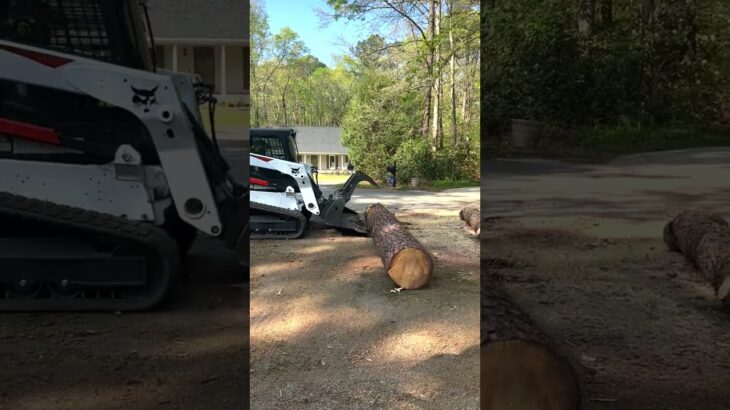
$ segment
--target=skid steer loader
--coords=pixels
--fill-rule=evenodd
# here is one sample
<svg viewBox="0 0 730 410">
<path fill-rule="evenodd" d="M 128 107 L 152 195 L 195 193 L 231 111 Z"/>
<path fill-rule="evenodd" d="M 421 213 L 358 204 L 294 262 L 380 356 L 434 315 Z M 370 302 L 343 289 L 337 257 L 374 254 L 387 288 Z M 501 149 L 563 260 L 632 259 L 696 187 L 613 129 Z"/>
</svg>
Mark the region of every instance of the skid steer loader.
<svg viewBox="0 0 730 410">
<path fill-rule="evenodd" d="M 333 228 L 345 234 L 367 235 L 368 233 L 360 216 L 346 206 L 359 182 L 365 181 L 377 187 L 376 182 L 366 174 L 355 170 L 341 188 L 326 197 L 312 176 L 317 172 L 310 164 L 299 163 L 295 130 L 288 128 L 260 128 L 250 130 L 251 151 L 250 158 L 250 234 L 252 239 L 293 239 L 301 237 L 310 226 L 321 228 Z"/>
<path fill-rule="evenodd" d="M 158 71 L 155 66 L 151 31 L 145 5 L 137 0 L 11 0 L 0 2 L 0 310 L 26 311 L 143 310 L 157 306 L 176 279 L 183 256 L 198 232 L 222 239 L 224 245 L 237 251 L 241 264 L 248 264 L 248 188 L 229 173 L 229 166 L 219 151 L 213 130 L 211 139 L 201 124 L 199 102 L 215 103 L 209 90 L 193 83 L 191 76 Z"/>
</svg>

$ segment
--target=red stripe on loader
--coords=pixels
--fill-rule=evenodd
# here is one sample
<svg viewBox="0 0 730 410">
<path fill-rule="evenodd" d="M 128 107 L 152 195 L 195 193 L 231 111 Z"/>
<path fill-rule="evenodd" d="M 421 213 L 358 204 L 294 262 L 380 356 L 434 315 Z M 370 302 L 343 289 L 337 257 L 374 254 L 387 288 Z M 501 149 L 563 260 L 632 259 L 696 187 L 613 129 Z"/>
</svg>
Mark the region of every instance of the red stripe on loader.
<svg viewBox="0 0 730 410">
<path fill-rule="evenodd" d="M 3 44 L 0 48 L 7 51 L 27 58 L 54 69 L 74 61 L 69 59 L 23 49 L 9 46 L 4 46 Z"/>
<path fill-rule="evenodd" d="M 254 185 L 265 186 L 269 186 L 269 182 L 261 179 L 250 177 L 249 180 L 250 183 Z"/>
<path fill-rule="evenodd" d="M 60 145 L 59 134 L 52 129 L 7 119 L 0 118 L 0 133 L 7 134 L 11 136 L 18 137 L 51 144 Z"/>
</svg>

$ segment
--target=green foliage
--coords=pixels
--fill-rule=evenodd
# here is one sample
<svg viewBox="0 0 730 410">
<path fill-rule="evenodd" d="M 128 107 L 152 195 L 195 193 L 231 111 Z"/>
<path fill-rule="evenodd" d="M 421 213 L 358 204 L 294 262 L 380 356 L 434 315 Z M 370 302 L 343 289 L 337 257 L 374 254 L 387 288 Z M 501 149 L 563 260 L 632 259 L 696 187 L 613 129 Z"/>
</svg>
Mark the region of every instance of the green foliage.
<svg viewBox="0 0 730 410">
<path fill-rule="evenodd" d="M 727 116 L 727 92 L 729 88 L 730 68 L 727 48 L 716 40 L 729 34 L 728 23 L 729 3 L 718 0 L 699 2 L 668 0 L 657 4 L 651 20 L 643 24 L 634 2 L 613 2 L 613 20 L 604 22 L 596 15 L 592 32 L 586 34 L 579 31 L 577 2 L 564 0 L 518 0 L 510 2 L 500 2 L 483 10 L 483 52 L 482 69 L 484 85 L 482 96 L 485 114 L 484 125 L 489 133 L 502 133 L 511 118 L 521 118 L 548 122 L 562 128 L 604 126 L 620 126 L 627 121 L 643 125 L 672 122 L 709 124 L 723 121 L 723 116 Z"/>
<path fill-rule="evenodd" d="M 429 144 L 423 138 L 412 138 L 403 142 L 397 149 L 395 156 L 397 166 L 398 176 L 401 181 L 407 181 L 413 178 L 424 178 L 429 179 L 433 177 L 435 173 L 436 164 L 434 159 L 434 155 Z"/>
<path fill-rule="evenodd" d="M 399 179 L 413 174 L 428 179 L 461 179 L 478 178 L 478 88 L 478 20 L 477 3 L 473 0 L 436 1 L 442 8 L 441 34 L 428 39 L 429 23 L 421 1 L 343 0 L 328 0 L 334 19 L 343 18 L 374 27 L 373 34 L 360 42 L 333 67 L 328 67 L 309 55 L 305 43 L 293 30 L 286 28 L 273 36 L 269 31 L 262 0 L 255 0 L 252 10 L 252 125 L 256 127 L 284 125 L 342 126 L 342 142 L 348 149 L 351 162 L 359 169 L 376 178 L 385 179 L 387 166 L 397 161 Z M 424 127 L 425 112 L 440 119 L 438 126 L 432 120 Z M 427 100 L 426 89 L 436 89 Z M 439 100 L 438 110 L 425 108 L 437 106 L 432 100 Z M 433 136 L 428 127 L 438 129 Z"/>
<path fill-rule="evenodd" d="M 386 167 L 393 162 L 399 146 L 406 140 L 418 134 L 419 126 L 419 95 L 401 82 L 396 81 L 386 74 L 376 71 L 370 71 L 363 74 L 357 84 L 355 94 L 342 123 L 342 140 L 349 150 L 351 160 L 357 168 L 375 177 L 385 178 Z"/>
<path fill-rule="evenodd" d="M 449 146 L 435 151 L 423 138 L 411 138 L 401 143 L 395 155 L 398 168 L 398 176 L 401 181 L 407 181 L 411 178 L 420 178 L 428 180 L 444 180 L 448 181 L 469 180 L 479 180 L 479 148 L 460 145 L 455 147 Z"/>
<path fill-rule="evenodd" d="M 489 126 L 497 126 L 512 118 L 523 118 L 541 120 L 571 121 L 573 117 L 581 115 L 586 104 L 586 93 L 580 91 L 585 84 L 585 76 L 578 46 L 578 39 L 573 29 L 571 15 L 555 2 L 517 1 L 505 2 L 503 6 L 489 10 L 482 55 L 488 56 L 482 80 L 484 85 L 484 108 L 493 121 Z"/>
<path fill-rule="evenodd" d="M 339 125 L 350 100 L 353 77 L 347 68 L 344 60 L 334 67 L 330 68 L 313 56 L 308 54 L 308 49 L 297 33 L 288 27 L 284 27 L 280 32 L 272 36 L 268 31 L 267 15 L 263 14 L 256 17 L 255 29 L 258 34 L 253 37 L 252 68 L 252 127 L 273 126 L 334 126 Z"/>
</svg>

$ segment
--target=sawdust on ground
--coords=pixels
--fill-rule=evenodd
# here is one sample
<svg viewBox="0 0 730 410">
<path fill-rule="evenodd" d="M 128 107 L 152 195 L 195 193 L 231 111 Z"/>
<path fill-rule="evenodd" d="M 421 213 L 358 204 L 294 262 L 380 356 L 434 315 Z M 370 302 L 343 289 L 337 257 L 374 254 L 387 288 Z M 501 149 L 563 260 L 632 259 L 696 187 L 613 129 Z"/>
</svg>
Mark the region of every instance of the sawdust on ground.
<svg viewBox="0 0 730 410">
<path fill-rule="evenodd" d="M 370 409 L 377 408 L 400 409 L 477 409 L 479 393 L 478 327 L 479 241 L 464 228 L 457 209 L 450 213 L 424 210 L 395 212 L 397 216 L 434 256 L 435 270 L 430 284 L 419 290 L 398 292 L 386 272 L 370 238 L 344 236 L 334 231 L 311 231 L 302 239 L 287 241 L 264 240 L 252 242 L 251 303 L 251 387 L 252 407 L 259 409 Z"/>
<path fill-rule="evenodd" d="M 584 409 L 648 410 L 730 409 L 730 333 L 728 329 L 729 314 L 721 310 L 709 286 L 702 282 L 680 254 L 668 252 L 662 241 L 660 228 L 654 235 L 621 238 L 610 222 L 595 214 L 556 221 L 552 217 L 493 218 L 488 229 L 484 228 L 482 245 L 486 268 L 482 273 L 484 282 L 492 281 L 504 286 L 524 309 L 528 312 L 585 367 Z"/>
</svg>

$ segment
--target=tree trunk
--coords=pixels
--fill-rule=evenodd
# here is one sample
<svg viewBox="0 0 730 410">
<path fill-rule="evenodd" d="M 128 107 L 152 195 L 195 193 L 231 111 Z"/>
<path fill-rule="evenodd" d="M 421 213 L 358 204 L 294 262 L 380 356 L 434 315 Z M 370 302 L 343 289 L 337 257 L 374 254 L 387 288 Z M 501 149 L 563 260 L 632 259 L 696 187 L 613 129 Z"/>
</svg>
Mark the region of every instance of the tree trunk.
<svg viewBox="0 0 730 410">
<path fill-rule="evenodd" d="M 696 18 L 696 4 L 695 0 L 685 0 L 685 16 L 684 23 L 686 27 L 686 39 L 689 58 L 694 61 L 696 59 L 697 49 L 697 34 L 698 30 Z"/>
<path fill-rule="evenodd" d="M 435 0 L 434 6 L 438 5 L 436 12 L 435 24 L 434 27 L 437 44 L 435 47 L 435 62 L 434 66 L 439 67 L 434 73 L 434 96 L 432 121 L 433 121 L 431 132 L 434 146 L 442 149 L 443 143 L 442 137 L 443 133 L 442 130 L 441 103 L 443 95 L 443 87 L 441 63 L 441 45 L 440 36 L 441 32 L 440 28 L 441 24 L 441 4 L 440 0 Z"/>
<path fill-rule="evenodd" d="M 600 9 L 601 20 L 601 24 L 604 28 L 610 26 L 613 22 L 613 13 L 612 0 L 601 0 Z"/>
<path fill-rule="evenodd" d="M 641 0 L 641 16 L 643 25 L 646 26 L 651 23 L 655 8 L 655 0 Z"/>
<path fill-rule="evenodd" d="M 454 50 L 455 48 L 455 43 L 453 33 L 453 16 L 450 16 L 449 20 L 450 24 L 449 38 L 451 51 L 450 64 L 450 90 L 451 112 L 450 130 L 452 147 L 457 146 L 457 119 L 456 115 L 457 111 L 456 105 L 457 103 L 456 88 L 456 54 Z M 453 14 L 453 3 L 451 9 L 451 14 Z"/>
<path fill-rule="evenodd" d="M 286 101 L 286 97 L 288 84 L 286 84 L 281 95 L 282 106 L 282 110 L 284 122 L 280 125 L 286 126 L 288 125 L 287 110 Z"/>
<path fill-rule="evenodd" d="M 379 203 L 368 207 L 365 213 L 366 226 L 371 234 L 376 248 L 390 277 L 401 287 L 407 289 L 418 289 L 427 283 L 432 273 L 433 265 L 431 257 L 425 249 L 399 222 L 392 213 Z"/>
<path fill-rule="evenodd" d="M 579 4 L 578 17 L 578 22 L 579 32 L 585 37 L 590 37 L 593 31 L 594 22 L 595 18 L 595 0 L 578 0 Z"/>
<path fill-rule="evenodd" d="M 261 123 L 260 126 L 269 126 L 267 106 L 268 102 L 266 96 L 267 96 L 266 87 L 266 83 L 263 84 L 262 95 L 263 119 L 262 125 Z"/>
<path fill-rule="evenodd" d="M 437 1 L 431 0 L 429 2 L 429 21 L 427 45 L 426 70 L 428 84 L 425 88 L 424 103 L 423 117 L 421 133 L 423 137 L 427 139 L 429 137 L 431 114 L 431 106 L 433 82 L 434 52 L 433 42 L 434 38 Z"/>
<path fill-rule="evenodd" d="M 681 212 L 671 221 L 664 226 L 664 241 L 670 250 L 680 252 L 699 270 L 703 279 L 713 287 L 717 296 L 726 306 L 730 307 L 730 227 L 725 219 L 718 214 L 702 211 L 686 210 Z"/>
<path fill-rule="evenodd" d="M 529 316 L 523 312 L 511 301 L 507 295 L 482 279 L 480 296 L 481 302 L 481 345 L 480 352 L 481 410 L 496 410 L 511 409 L 518 410 L 578 410 L 580 403 L 580 387 L 577 374 L 570 361 L 559 353 L 556 344 L 537 328 Z M 486 277 L 482 268 L 482 278 Z"/>
<path fill-rule="evenodd" d="M 466 222 L 467 225 L 471 228 L 478 237 L 480 234 L 481 217 L 480 216 L 480 208 L 476 206 L 468 205 L 463 207 L 459 214 L 460 219 Z"/>
<path fill-rule="evenodd" d="M 465 59 L 464 74 L 464 81 L 462 99 L 461 110 L 461 114 L 463 129 L 467 129 L 469 124 L 468 109 L 469 87 L 470 89 L 469 78 L 469 59 Z"/>
</svg>

